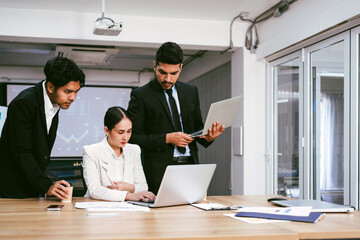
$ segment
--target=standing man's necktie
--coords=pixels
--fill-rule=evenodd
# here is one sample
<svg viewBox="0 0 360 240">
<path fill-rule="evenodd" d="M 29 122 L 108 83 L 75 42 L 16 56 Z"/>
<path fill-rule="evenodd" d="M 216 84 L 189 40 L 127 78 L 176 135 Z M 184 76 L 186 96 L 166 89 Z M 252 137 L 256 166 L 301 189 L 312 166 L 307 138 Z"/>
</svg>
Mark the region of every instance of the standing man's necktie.
<svg viewBox="0 0 360 240">
<path fill-rule="evenodd" d="M 172 116 L 173 120 L 173 124 L 176 132 L 180 131 L 180 132 L 182 131 L 179 114 L 177 108 L 177 106 L 175 100 L 172 95 L 172 89 L 169 89 L 165 91 L 169 97 L 169 101 L 170 103 Z M 187 150 L 183 147 L 177 147 L 178 151 L 181 153 L 185 153 L 185 150 Z"/>
</svg>

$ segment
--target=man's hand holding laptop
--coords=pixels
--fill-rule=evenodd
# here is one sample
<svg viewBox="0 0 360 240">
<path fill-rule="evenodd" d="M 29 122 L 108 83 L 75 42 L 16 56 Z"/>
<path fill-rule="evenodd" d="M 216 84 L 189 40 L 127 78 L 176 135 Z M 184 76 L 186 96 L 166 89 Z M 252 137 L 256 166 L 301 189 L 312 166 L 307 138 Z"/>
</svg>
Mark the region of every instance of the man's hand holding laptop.
<svg viewBox="0 0 360 240">
<path fill-rule="evenodd" d="M 212 128 L 208 128 L 208 134 L 206 135 L 201 136 L 198 138 L 203 138 L 208 142 L 214 141 L 217 137 L 221 135 L 225 129 L 224 125 L 220 125 L 218 121 L 217 121 L 212 124 Z"/>
<path fill-rule="evenodd" d="M 175 132 L 171 133 L 166 134 L 166 143 L 169 143 L 179 147 L 185 147 L 189 144 L 194 140 L 196 136 L 194 137 L 189 134 L 188 134 L 181 132 Z M 211 142 L 215 140 L 218 136 L 220 136 L 225 129 L 224 125 L 220 125 L 218 121 L 217 121 L 213 123 L 211 128 L 208 128 L 208 132 L 207 134 L 202 136 L 198 136 L 200 138 L 204 138 L 206 142 Z"/>
</svg>

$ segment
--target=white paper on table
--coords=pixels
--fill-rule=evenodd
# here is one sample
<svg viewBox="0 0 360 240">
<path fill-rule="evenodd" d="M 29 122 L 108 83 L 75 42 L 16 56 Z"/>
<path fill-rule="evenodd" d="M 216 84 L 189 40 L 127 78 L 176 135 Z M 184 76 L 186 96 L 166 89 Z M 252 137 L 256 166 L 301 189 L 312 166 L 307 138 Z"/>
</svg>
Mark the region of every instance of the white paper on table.
<svg viewBox="0 0 360 240">
<path fill-rule="evenodd" d="M 105 212 L 110 211 L 108 212 L 121 211 L 141 211 L 148 212 L 151 210 L 147 207 L 139 206 L 134 206 L 130 208 L 128 207 L 103 207 L 99 208 L 95 207 L 90 208 L 86 208 L 87 211 L 101 211 Z"/>
<path fill-rule="evenodd" d="M 102 202 L 76 202 L 75 205 L 76 208 L 85 209 L 88 211 L 145 211 L 147 212 L 151 210 L 147 207 L 141 206 L 137 206 L 129 203 L 123 202 L 104 202 L 100 201 Z"/>
<path fill-rule="evenodd" d="M 290 221 L 282 220 L 270 219 L 258 218 L 240 217 L 236 217 L 235 215 L 237 214 L 222 214 L 225 216 L 238 220 L 253 224 L 264 223 L 284 222 L 288 222 Z"/>
<path fill-rule="evenodd" d="M 96 202 L 76 202 L 75 205 L 76 208 L 82 208 L 99 207 L 122 207 L 131 206 L 133 205 L 125 202 L 112 202 L 98 201 Z"/>
<path fill-rule="evenodd" d="M 283 215 L 302 216 L 309 216 L 310 213 L 312 208 L 311 206 L 302 206 L 300 207 L 244 207 L 237 210 L 237 212 L 252 212 L 261 213 L 272 214 Z"/>
</svg>

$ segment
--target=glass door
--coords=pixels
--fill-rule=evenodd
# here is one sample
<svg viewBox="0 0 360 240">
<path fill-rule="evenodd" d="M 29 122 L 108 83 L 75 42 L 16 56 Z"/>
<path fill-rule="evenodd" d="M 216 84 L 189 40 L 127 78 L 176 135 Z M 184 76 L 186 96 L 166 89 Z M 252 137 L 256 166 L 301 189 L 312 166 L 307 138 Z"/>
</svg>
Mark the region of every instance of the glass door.
<svg viewBox="0 0 360 240">
<path fill-rule="evenodd" d="M 310 128 L 310 171 L 312 175 L 311 185 L 313 198 L 340 204 L 346 204 L 349 200 L 348 196 L 349 182 L 347 176 L 349 176 L 349 133 L 350 119 L 349 102 L 350 98 L 349 81 L 349 56 L 348 52 L 349 46 L 348 34 L 343 34 L 310 47 L 306 50 L 308 53 L 309 75 L 309 95 L 310 99 L 309 104 Z"/>
<path fill-rule="evenodd" d="M 308 46 L 295 53 L 282 57 L 269 63 L 268 68 L 268 74 L 270 81 L 267 82 L 268 95 L 267 112 L 267 157 L 267 187 L 268 193 L 303 199 L 317 199 L 335 203 L 360 207 L 360 138 L 360 97 L 360 27 L 359 25 L 339 34 Z"/>
<path fill-rule="evenodd" d="M 350 147 L 351 145 L 350 178 L 350 205 L 355 206 L 360 210 L 360 204 L 359 202 L 360 196 L 359 171 L 360 173 L 359 164 L 360 161 L 359 156 L 359 150 L 360 146 L 359 135 L 360 137 L 359 130 L 360 119 L 359 116 L 359 95 L 360 57 L 359 50 L 360 52 L 360 26 L 351 30 L 351 106 L 351 140 Z"/>
<path fill-rule="evenodd" d="M 302 139 L 299 134 L 300 130 L 300 120 L 301 88 L 300 79 L 302 79 L 302 63 L 299 54 L 294 54 L 272 63 L 271 68 L 273 73 L 274 95 L 273 111 L 274 127 L 274 157 L 274 188 L 276 194 L 288 197 L 299 198 L 299 180 L 300 172 L 299 163 L 301 151 L 299 152 L 301 140 Z"/>
</svg>

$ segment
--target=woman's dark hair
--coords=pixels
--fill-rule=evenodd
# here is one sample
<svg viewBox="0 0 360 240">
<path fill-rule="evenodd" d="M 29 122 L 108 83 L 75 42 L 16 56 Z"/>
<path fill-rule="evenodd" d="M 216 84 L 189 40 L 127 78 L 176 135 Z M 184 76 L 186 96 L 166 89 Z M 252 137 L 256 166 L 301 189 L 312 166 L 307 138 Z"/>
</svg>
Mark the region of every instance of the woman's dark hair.
<svg viewBox="0 0 360 240">
<path fill-rule="evenodd" d="M 109 108 L 106 113 L 104 119 L 104 126 L 106 126 L 110 132 L 114 128 L 115 126 L 115 125 L 119 123 L 122 119 L 126 118 L 130 119 L 130 118 L 127 112 L 124 108 L 118 106 L 114 106 L 114 107 Z"/>
<path fill-rule="evenodd" d="M 157 51 L 156 56 L 156 65 L 159 65 L 159 61 L 160 62 L 168 64 L 181 64 L 183 61 L 184 55 L 183 57 L 183 52 L 179 45 L 173 42 L 164 42 Z"/>
<path fill-rule="evenodd" d="M 54 57 L 56 58 L 49 59 L 46 64 L 44 68 L 44 72 L 46 77 L 46 82 L 50 82 L 54 85 L 55 89 L 65 85 L 71 81 L 80 82 L 80 87 L 83 87 L 85 84 L 85 76 L 82 70 L 77 66 L 75 62 L 67 58 L 63 57 Z"/>
</svg>

